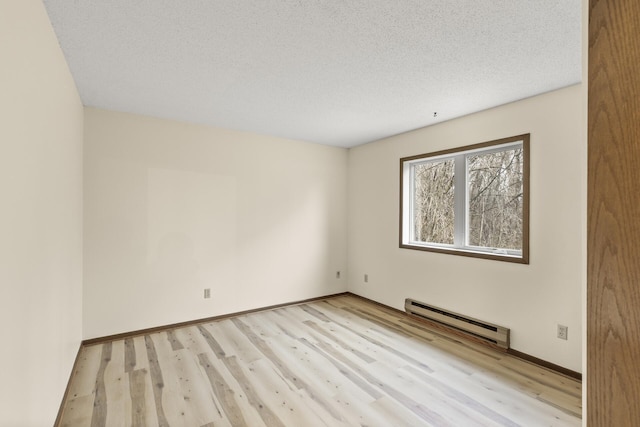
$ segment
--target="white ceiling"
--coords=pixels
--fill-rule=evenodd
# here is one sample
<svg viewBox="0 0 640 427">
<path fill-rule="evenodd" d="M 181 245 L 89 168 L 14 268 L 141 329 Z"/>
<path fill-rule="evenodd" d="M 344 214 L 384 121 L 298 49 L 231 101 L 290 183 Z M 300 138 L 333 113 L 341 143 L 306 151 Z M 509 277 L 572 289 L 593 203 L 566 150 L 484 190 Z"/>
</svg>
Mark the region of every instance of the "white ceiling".
<svg viewBox="0 0 640 427">
<path fill-rule="evenodd" d="M 353 146 L 574 84 L 581 80 L 581 0 L 142 0 L 43 0 L 85 105 L 346 147 Z"/>
</svg>

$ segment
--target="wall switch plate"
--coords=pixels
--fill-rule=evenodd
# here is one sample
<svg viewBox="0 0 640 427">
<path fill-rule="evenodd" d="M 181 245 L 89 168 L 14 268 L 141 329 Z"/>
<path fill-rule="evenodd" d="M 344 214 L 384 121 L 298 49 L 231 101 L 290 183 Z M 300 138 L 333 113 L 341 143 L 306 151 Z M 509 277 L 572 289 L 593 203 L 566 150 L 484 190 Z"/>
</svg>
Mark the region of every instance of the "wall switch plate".
<svg viewBox="0 0 640 427">
<path fill-rule="evenodd" d="M 337 271 L 336 274 L 336 279 L 339 279 L 340 277 L 340 271 Z"/>
<path fill-rule="evenodd" d="M 557 337 L 560 339 L 567 340 L 568 338 L 568 327 L 563 325 L 558 324 L 557 327 Z"/>
<path fill-rule="evenodd" d="M 205 288 L 204 291 L 204 298 L 206 299 L 210 298 L 210 288 Z"/>
<path fill-rule="evenodd" d="M 364 282 L 367 283 L 368 283 L 368 274 L 364 274 Z"/>
</svg>

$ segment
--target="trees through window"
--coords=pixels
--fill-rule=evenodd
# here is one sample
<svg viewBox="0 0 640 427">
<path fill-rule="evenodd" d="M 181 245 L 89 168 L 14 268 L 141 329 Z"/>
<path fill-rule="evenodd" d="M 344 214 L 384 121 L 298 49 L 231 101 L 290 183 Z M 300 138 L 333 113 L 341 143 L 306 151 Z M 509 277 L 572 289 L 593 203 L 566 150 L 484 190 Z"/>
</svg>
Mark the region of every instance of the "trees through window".
<svg viewBox="0 0 640 427">
<path fill-rule="evenodd" d="M 401 247 L 528 263 L 528 166 L 529 134 L 455 149 L 401 159 Z"/>
</svg>

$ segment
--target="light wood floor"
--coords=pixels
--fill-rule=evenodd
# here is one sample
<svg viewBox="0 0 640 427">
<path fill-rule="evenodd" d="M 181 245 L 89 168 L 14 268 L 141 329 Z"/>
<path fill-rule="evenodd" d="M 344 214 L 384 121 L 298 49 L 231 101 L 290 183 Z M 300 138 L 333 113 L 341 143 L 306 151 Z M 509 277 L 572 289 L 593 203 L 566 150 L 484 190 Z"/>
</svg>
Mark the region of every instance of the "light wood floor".
<svg viewBox="0 0 640 427">
<path fill-rule="evenodd" d="M 326 300 L 267 311 L 82 348 L 60 425 L 67 426 L 346 426 L 580 426 L 581 384 L 574 380 L 485 347 L 451 337 L 390 310 L 353 296 L 341 296 Z"/>
</svg>

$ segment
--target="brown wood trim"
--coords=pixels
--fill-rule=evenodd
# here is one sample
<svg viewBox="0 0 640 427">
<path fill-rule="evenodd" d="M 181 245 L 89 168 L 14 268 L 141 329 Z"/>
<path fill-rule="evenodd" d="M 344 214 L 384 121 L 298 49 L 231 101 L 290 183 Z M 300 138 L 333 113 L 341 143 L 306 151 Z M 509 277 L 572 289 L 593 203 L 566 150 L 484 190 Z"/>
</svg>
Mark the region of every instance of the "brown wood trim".
<svg viewBox="0 0 640 427">
<path fill-rule="evenodd" d="M 84 344 L 81 343 L 78 349 L 70 374 L 61 402 L 54 424 L 54 427 L 60 426 L 64 410 L 64 405 L 67 400 L 70 390 L 70 386 L 75 376 L 77 370 L 77 366 L 79 362 L 80 354 Z"/>
<path fill-rule="evenodd" d="M 524 248 L 522 257 L 501 256 L 489 253 L 473 252 L 455 249 L 428 247 L 409 245 L 401 243 L 398 247 L 405 249 L 419 250 L 421 251 L 438 253 L 455 255 L 476 258 L 500 261 L 523 264 L 529 264 L 528 257 L 528 249 L 526 252 L 526 259 Z M 524 240 L 524 235 L 529 233 L 523 233 L 523 238 Z"/>
<path fill-rule="evenodd" d="M 507 350 L 507 353 L 511 355 L 526 361 L 543 367 L 553 371 L 559 373 L 577 380 L 582 381 L 582 374 L 578 372 L 569 369 L 535 357 L 526 353 L 521 352 L 517 350 L 511 348 Z"/>
<path fill-rule="evenodd" d="M 530 197 L 531 193 L 530 186 L 530 163 L 531 159 L 530 154 L 530 134 L 522 135 L 523 140 L 523 152 L 524 156 L 523 165 L 523 191 L 524 195 L 523 200 L 523 230 L 522 255 L 521 259 L 524 264 L 529 264 L 530 232 Z"/>
<path fill-rule="evenodd" d="M 399 248 L 454 255 L 523 264 L 529 264 L 530 193 L 530 133 L 520 135 L 444 150 L 400 158 L 399 165 Z M 518 141 L 522 141 L 523 153 L 523 191 L 524 195 L 523 200 L 523 218 L 522 257 L 517 257 L 505 256 L 488 253 L 466 251 L 457 249 L 439 248 L 410 245 L 403 243 L 403 232 L 404 210 L 403 195 L 404 191 L 403 186 L 403 172 L 404 162 L 424 158 L 451 154 L 499 145 Z"/>
<path fill-rule="evenodd" d="M 518 135 L 474 144 L 448 149 L 405 157 L 400 159 L 401 163 L 407 161 L 415 160 L 428 157 L 432 157 L 474 150 L 518 141 L 529 141 L 530 134 L 526 134 Z"/>
<path fill-rule="evenodd" d="M 577 380 L 582 381 L 582 374 L 580 373 L 519 351 L 512 348 L 506 350 L 498 346 L 478 338 L 473 335 L 464 332 L 430 320 L 411 315 L 402 310 L 397 309 L 376 301 L 350 292 L 346 292 L 351 296 L 356 297 L 404 316 L 416 321 L 427 324 L 437 330 L 446 332 L 450 334 L 496 350 L 500 352 L 509 354 L 513 356 L 534 364 Z"/>
<path fill-rule="evenodd" d="M 178 328 L 200 324 L 252 313 L 257 312 L 271 310 L 287 306 L 291 306 L 321 300 L 347 295 L 348 292 L 338 293 L 291 302 L 284 303 L 263 307 L 236 312 L 215 316 L 193 320 L 154 327 L 100 337 L 89 339 L 82 341 L 82 345 L 85 346 L 100 344 L 117 340 L 166 331 Z"/>
<path fill-rule="evenodd" d="M 383 308 L 391 311 L 396 313 L 397 314 L 402 315 L 406 315 L 408 314 L 404 311 L 387 305 L 360 295 L 359 295 L 349 291 L 345 293 L 350 296 L 358 298 L 367 302 Z"/>
<path fill-rule="evenodd" d="M 404 176 L 403 157 L 399 161 L 399 191 L 398 195 L 399 203 L 399 211 L 398 226 L 399 224 L 398 241 L 399 247 L 402 248 L 403 244 L 403 238 L 404 206 Z"/>
<path fill-rule="evenodd" d="M 465 332 L 431 320 L 417 316 L 412 315 L 406 312 L 359 295 L 348 292 L 349 295 L 366 301 L 370 303 L 386 309 L 392 311 L 398 315 L 403 316 L 411 320 L 427 325 L 431 328 L 457 337 L 462 338 L 498 351 L 504 353 L 506 350 L 495 344 L 479 338 L 472 334 L 465 333 Z"/>
<path fill-rule="evenodd" d="M 503 353 L 507 353 L 516 357 L 578 380 L 582 380 L 582 374 L 513 349 L 504 350 L 498 346 L 480 339 L 472 335 L 436 322 L 410 315 L 406 312 L 357 294 L 348 291 L 340 293 L 306 299 L 298 301 L 279 304 L 195 320 L 177 323 L 107 336 L 82 341 L 82 346 L 94 345 L 121 339 L 161 332 L 177 328 L 215 321 L 241 315 L 264 311 L 338 297 L 347 295 L 358 298 L 412 320 L 426 324 L 435 329 L 493 349 Z M 73 366 L 72 377 L 75 372 L 80 352 L 80 349 Z M 56 427 L 62 415 L 62 405 L 56 420 Z M 65 402 L 69 389 L 70 379 L 62 401 Z"/>
</svg>

